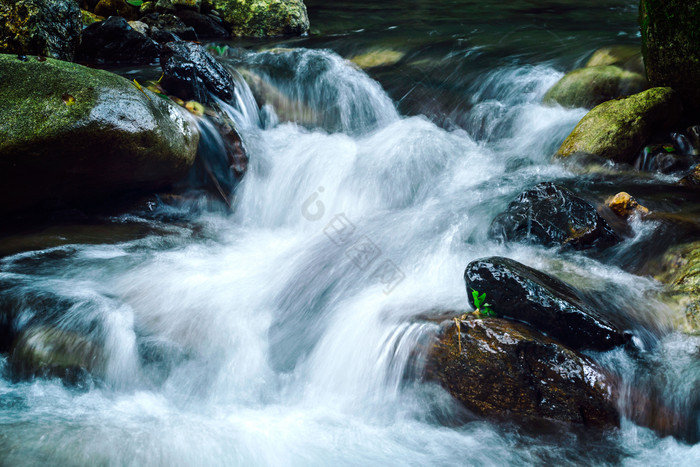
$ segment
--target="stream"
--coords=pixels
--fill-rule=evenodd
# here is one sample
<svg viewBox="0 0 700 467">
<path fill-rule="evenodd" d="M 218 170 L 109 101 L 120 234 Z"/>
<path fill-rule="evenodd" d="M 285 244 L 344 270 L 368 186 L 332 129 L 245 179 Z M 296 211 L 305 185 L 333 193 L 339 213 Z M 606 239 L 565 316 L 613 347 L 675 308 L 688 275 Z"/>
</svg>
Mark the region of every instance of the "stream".
<svg viewBox="0 0 700 467">
<path fill-rule="evenodd" d="M 620 429 L 601 433 L 563 425 L 558 430 L 540 430 L 467 417 L 443 388 L 420 378 L 425 352 L 439 326 L 425 315 L 468 311 L 463 269 L 472 259 L 502 255 L 559 277 L 594 295 L 612 311 L 623 309 L 643 324 L 634 330 L 640 356 L 620 350 L 587 354 L 621 378 L 627 389 L 651 384 L 668 406 L 690 418 L 690 439 L 700 431 L 700 339 L 675 331 L 674 312 L 655 298 L 661 284 L 639 273 L 648 258 L 664 250 L 671 238 L 659 222 L 633 222 L 631 236 L 599 257 L 529 245 L 502 245 L 487 238 L 490 222 L 519 193 L 542 181 L 555 181 L 598 203 L 627 187 L 648 207 L 679 207 L 685 192 L 663 199 L 659 188 L 677 180 L 671 175 L 575 170 L 550 158 L 586 111 L 541 105 L 543 94 L 569 70 L 582 65 L 593 50 L 611 44 L 638 44 L 637 2 L 617 0 L 488 3 L 469 1 L 307 2 L 313 34 L 304 38 L 232 41 L 220 60 L 233 69 L 255 74 L 283 97 L 259 110 L 251 88 L 239 77 L 235 104 L 220 104 L 237 125 L 249 157 L 247 173 L 229 195 L 231 207 L 195 191 L 177 204 L 164 198 L 85 222 L 52 227 L 22 239 L 6 238 L 0 252 L 0 306 L 14 308 L 20 322 L 51 326 L 101 343 L 98 377 L 84 375 L 72 386 L 55 378 L 11 379 L 8 357 L 0 355 L 0 465 L 532 465 L 699 465 L 700 444 L 660 435 L 623 417 Z M 390 61 L 364 71 L 347 60 L 372 51 Z M 125 75 L 154 73 L 149 67 L 122 71 Z M 370 260 L 356 255 L 358 245 L 371 249 Z M 216 133 L 203 131 L 206 144 L 216 146 Z M 621 408 L 632 402 L 622 391 Z"/>
</svg>

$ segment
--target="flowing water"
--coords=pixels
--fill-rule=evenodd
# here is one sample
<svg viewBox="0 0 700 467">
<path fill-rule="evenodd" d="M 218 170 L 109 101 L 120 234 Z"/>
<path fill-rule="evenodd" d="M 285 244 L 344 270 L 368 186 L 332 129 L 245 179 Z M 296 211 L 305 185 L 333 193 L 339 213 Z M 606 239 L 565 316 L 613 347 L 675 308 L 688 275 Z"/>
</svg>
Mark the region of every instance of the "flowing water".
<svg viewBox="0 0 700 467">
<path fill-rule="evenodd" d="M 279 95 L 259 111 L 247 86 L 240 80 L 236 103 L 222 106 L 236 122 L 250 159 L 246 175 L 229 196 L 231 208 L 196 194 L 179 203 L 162 201 L 102 219 L 108 234 L 48 234 L 0 259 L 0 307 L 12 311 L 17 327 L 37 326 L 82 336 L 99 345 L 93 377 L 82 374 L 72 386 L 52 377 L 12 380 L 7 356 L 0 359 L 0 465 L 311 465 L 698 464 L 700 445 L 658 435 L 624 417 L 621 429 L 594 434 L 570 427 L 541 431 L 469 418 L 438 385 L 421 381 L 421 364 L 438 326 L 421 316 L 468 309 L 462 273 L 469 260 L 502 254 L 562 278 L 601 298 L 603 312 L 634 315 L 637 355 L 618 350 L 591 356 L 623 380 L 621 408 L 630 408 L 635 388 L 651 386 L 669 408 L 688 417 L 686 440 L 698 436 L 700 372 L 699 340 L 674 331 L 674 313 L 652 298 L 659 287 L 653 280 L 631 274 L 639 250 L 659 233 L 659 223 L 634 223 L 631 237 L 599 259 L 532 246 L 502 246 L 487 239 L 488 223 L 519 192 L 541 181 L 558 181 L 596 200 L 627 183 L 651 193 L 667 179 L 573 172 L 549 159 L 585 111 L 546 107 L 539 104 L 548 87 L 600 45 L 636 42 L 636 6 L 630 1 L 554 2 L 386 2 L 382 4 L 308 1 L 317 36 L 275 43 L 235 43 L 224 62 L 254 76 Z M 400 60 L 365 73 L 343 59 L 374 48 L 400 50 Z M 216 153 L 214 132 L 204 126 L 205 146 Z"/>
</svg>

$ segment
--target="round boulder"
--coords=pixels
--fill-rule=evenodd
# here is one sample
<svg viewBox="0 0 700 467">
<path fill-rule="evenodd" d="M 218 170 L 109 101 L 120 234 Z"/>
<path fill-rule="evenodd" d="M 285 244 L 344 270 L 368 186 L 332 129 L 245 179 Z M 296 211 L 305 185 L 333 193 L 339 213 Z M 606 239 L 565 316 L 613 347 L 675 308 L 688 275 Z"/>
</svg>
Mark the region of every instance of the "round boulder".
<svg viewBox="0 0 700 467">
<path fill-rule="evenodd" d="M 606 101 L 619 97 L 634 94 L 644 90 L 648 87 L 645 77 L 639 74 L 625 70 L 617 66 L 610 65 L 581 68 L 568 73 L 549 90 L 544 97 L 543 102 L 550 105 L 557 104 L 566 107 L 573 108 L 580 107 L 591 108 Z"/>
<path fill-rule="evenodd" d="M 427 367 L 428 378 L 438 381 L 460 402 L 469 410 L 481 416 L 528 422 L 534 420 L 553 420 L 600 428 L 619 427 L 619 415 L 612 397 L 613 391 L 604 373 L 591 359 L 537 332 L 526 325 L 494 318 L 450 321 L 443 329 L 438 341 L 430 351 Z"/>
<path fill-rule="evenodd" d="M 0 109 L 0 200 L 0 212 L 18 211 L 45 203 L 50 207 L 57 202 L 78 202 L 82 204 L 126 190 L 157 189 L 181 178 L 194 162 L 199 135 L 195 122 L 181 108 L 117 75 L 71 63 L 30 57 L 25 61 L 18 60 L 16 56 L 0 55 L 0 73 L 4 80 L 0 95 L 3 105 Z"/>
<path fill-rule="evenodd" d="M 669 87 L 660 88 L 656 87 L 626 98 L 604 102 L 588 112 L 562 144 L 555 155 L 556 158 L 565 158 L 578 153 L 590 154 L 617 162 L 629 162 L 637 156 L 652 133 L 672 128 L 680 118 L 682 111 L 682 106 L 677 94 Z"/>
</svg>

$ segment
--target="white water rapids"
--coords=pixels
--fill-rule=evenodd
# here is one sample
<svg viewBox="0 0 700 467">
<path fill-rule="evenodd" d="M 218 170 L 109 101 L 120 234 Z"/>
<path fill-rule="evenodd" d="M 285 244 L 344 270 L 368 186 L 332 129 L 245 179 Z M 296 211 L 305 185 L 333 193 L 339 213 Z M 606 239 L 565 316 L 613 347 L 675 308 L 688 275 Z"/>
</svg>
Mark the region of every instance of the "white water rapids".
<svg viewBox="0 0 700 467">
<path fill-rule="evenodd" d="M 700 448 L 658 436 L 625 420 L 620 431 L 607 434 L 605 440 L 583 441 L 575 433 L 533 437 L 514 428 L 481 421 L 460 422 L 460 411 L 444 390 L 417 377 L 424 347 L 438 326 L 417 318 L 430 312 L 468 309 L 462 274 L 469 260 L 495 254 L 507 256 L 591 289 L 613 282 L 642 315 L 655 306 L 644 297 L 654 283 L 575 253 L 565 256 L 537 246 L 501 246 L 487 239 L 488 223 L 516 194 L 540 181 L 574 178 L 564 167 L 550 164 L 550 155 L 585 112 L 540 106 L 541 95 L 562 75 L 547 66 L 499 68 L 483 79 L 484 94 L 475 96 L 470 118 L 476 130 L 446 131 L 422 117 L 401 117 L 379 84 L 331 52 L 300 50 L 252 55 L 251 65 L 273 59 L 293 77 L 285 93 L 306 101 L 318 125 L 282 123 L 263 129 L 249 90 L 240 82 L 237 105 L 229 109 L 240 128 L 250 159 L 249 170 L 233 196 L 234 214 L 202 209 L 183 212 L 164 206 L 152 217 L 129 215 L 111 221 L 157 224 L 166 233 L 117 244 L 71 245 L 9 256 L 0 261 L 0 281 L 13 284 L 3 292 L 21 308 L 20 319 L 29 320 L 48 311 L 51 326 L 79 331 L 103 343 L 105 364 L 99 380 L 77 389 L 45 377 L 22 383 L 0 378 L 0 465 L 291 465 L 466 465 L 615 463 L 646 464 L 651 460 L 692 465 L 700 456 Z M 634 365 L 626 356 L 612 352 L 602 362 Z M 660 346 L 697 346 L 677 335 Z M 186 223 L 161 221 L 169 215 L 186 216 Z"/>
</svg>

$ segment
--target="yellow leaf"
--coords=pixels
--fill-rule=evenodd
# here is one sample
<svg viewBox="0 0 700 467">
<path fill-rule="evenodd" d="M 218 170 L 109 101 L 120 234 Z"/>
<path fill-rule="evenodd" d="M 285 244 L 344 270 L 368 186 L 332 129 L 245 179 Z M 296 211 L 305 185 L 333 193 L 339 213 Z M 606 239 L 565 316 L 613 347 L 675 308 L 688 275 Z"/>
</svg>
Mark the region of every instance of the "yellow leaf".
<svg viewBox="0 0 700 467">
<path fill-rule="evenodd" d="M 62 95 L 62 99 L 67 106 L 71 106 L 75 104 L 76 102 L 75 98 L 72 95 L 65 93 Z"/>
</svg>

